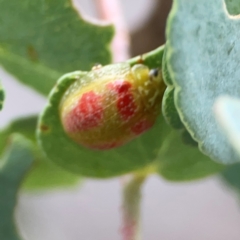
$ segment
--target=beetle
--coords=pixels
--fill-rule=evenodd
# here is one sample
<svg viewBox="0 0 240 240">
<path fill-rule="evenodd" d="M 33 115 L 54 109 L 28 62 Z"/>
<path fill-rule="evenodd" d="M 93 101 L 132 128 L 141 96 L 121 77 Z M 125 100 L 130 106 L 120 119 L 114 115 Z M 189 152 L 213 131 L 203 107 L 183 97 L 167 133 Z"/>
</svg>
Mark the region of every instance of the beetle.
<svg viewBox="0 0 240 240">
<path fill-rule="evenodd" d="M 131 66 L 127 63 L 118 63 L 105 66 L 96 66 L 89 72 L 71 85 L 62 98 L 59 108 L 60 116 L 63 128 L 67 135 L 73 140 L 79 144 L 91 149 L 100 150 L 106 150 L 121 146 L 145 132 L 153 126 L 161 110 L 161 105 L 162 97 L 165 87 L 160 69 L 150 69 L 146 66 L 142 64 L 138 64 Z"/>
</svg>

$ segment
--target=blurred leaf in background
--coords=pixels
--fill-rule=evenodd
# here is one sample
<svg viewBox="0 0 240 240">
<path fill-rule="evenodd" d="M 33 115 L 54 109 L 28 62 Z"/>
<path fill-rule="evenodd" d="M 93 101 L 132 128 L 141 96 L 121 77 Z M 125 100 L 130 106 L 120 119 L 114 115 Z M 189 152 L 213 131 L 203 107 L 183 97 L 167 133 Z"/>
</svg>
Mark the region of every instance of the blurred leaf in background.
<svg viewBox="0 0 240 240">
<path fill-rule="evenodd" d="M 79 69 L 84 70 L 90 70 L 95 63 L 108 64 L 111 60 L 111 55 L 109 47 L 113 36 L 113 26 L 106 26 L 94 25 L 85 21 L 77 12 L 70 1 L 66 0 L 51 1 L 43 2 L 39 0 L 32 2 L 25 0 L 20 2 L 15 0 L 10 2 L 0 0 L 0 63 L 4 68 L 15 76 L 21 82 L 28 85 L 44 95 L 48 94 L 60 76 L 65 73 Z M 15 132 L 20 133 L 32 141 L 35 160 L 31 171 L 23 186 L 28 189 L 38 189 L 68 186 L 75 184 L 79 182 L 79 177 L 65 171 L 48 161 L 38 148 L 35 139 L 35 133 L 38 116 L 32 116 L 13 121 L 5 128 L 0 131 L 0 156 L 2 155 L 7 144 L 10 135 Z"/>
<path fill-rule="evenodd" d="M 5 128 L 0 131 L 0 158 L 4 153 L 4 151 L 8 145 L 10 137 L 14 133 L 18 133 L 22 135 L 28 139 L 32 141 L 31 147 L 33 148 L 31 150 L 34 154 L 34 162 L 28 175 L 24 180 L 22 187 L 29 190 L 38 190 L 49 189 L 57 187 L 67 187 L 75 185 L 80 181 L 80 177 L 66 171 L 51 163 L 40 151 L 36 143 L 35 136 L 35 131 L 37 123 L 37 116 L 31 116 L 29 117 L 22 118 L 14 121 Z"/>
<path fill-rule="evenodd" d="M 111 55 L 109 50 L 109 46 L 113 36 L 113 26 L 100 26 L 94 25 L 83 20 L 74 8 L 70 0 L 59 0 L 45 1 L 37 0 L 33 1 L 25 0 L 21 1 L 15 0 L 10 1 L 0 0 L 0 63 L 6 70 L 12 74 L 23 83 L 28 85 L 43 94 L 48 94 L 58 78 L 65 73 L 77 70 L 90 70 L 95 63 L 108 64 L 111 60 Z"/>
<path fill-rule="evenodd" d="M 7 150 L 3 157 L 3 161 L 0 164 L 0 227 L 0 239 L 5 240 L 20 240 L 20 236 L 19 238 L 14 221 L 14 211 L 16 203 L 18 189 L 26 174 L 29 170 L 34 160 L 34 154 L 31 149 L 32 149 L 31 142 L 25 138 L 19 135 L 14 134 L 9 141 Z"/>
<path fill-rule="evenodd" d="M 237 33 L 240 27 L 240 20 L 229 16 L 226 11 L 223 0 L 202 0 L 200 5 L 198 1 L 176 0 L 169 16 L 167 26 L 167 45 L 166 60 L 169 73 L 175 87 L 174 98 L 174 102 L 182 122 L 191 135 L 198 143 L 200 150 L 214 160 L 226 164 L 235 163 L 240 161 L 239 156 L 228 141 L 226 137 L 219 129 L 212 111 L 213 105 L 218 96 L 224 94 L 228 94 L 236 97 L 240 97 L 240 90 L 239 79 L 240 71 L 239 64 L 240 42 Z"/>
</svg>

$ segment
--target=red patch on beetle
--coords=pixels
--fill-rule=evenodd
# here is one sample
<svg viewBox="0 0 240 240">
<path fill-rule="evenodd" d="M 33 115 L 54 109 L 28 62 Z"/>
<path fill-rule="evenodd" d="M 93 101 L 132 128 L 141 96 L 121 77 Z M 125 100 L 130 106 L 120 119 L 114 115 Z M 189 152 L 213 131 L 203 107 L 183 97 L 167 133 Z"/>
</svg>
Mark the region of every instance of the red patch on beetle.
<svg viewBox="0 0 240 240">
<path fill-rule="evenodd" d="M 102 97 L 98 95 L 92 91 L 86 93 L 84 93 L 80 99 L 76 107 L 68 114 L 66 122 L 67 131 L 72 132 L 87 130 L 92 129 L 90 128 L 96 127 L 100 124 L 103 118 L 103 116 Z"/>
<path fill-rule="evenodd" d="M 138 122 L 132 127 L 131 126 L 131 130 L 134 134 L 139 135 L 151 128 L 153 125 L 153 123 L 148 122 L 150 121 L 144 120 L 142 120 Z"/>
<path fill-rule="evenodd" d="M 136 106 L 134 101 L 134 97 L 130 90 L 131 90 L 132 85 L 128 81 L 122 80 L 117 80 L 113 83 L 108 84 L 108 87 L 112 90 L 114 90 L 117 94 L 117 109 L 124 121 L 128 121 L 131 117 L 133 117 L 136 111 Z"/>
</svg>

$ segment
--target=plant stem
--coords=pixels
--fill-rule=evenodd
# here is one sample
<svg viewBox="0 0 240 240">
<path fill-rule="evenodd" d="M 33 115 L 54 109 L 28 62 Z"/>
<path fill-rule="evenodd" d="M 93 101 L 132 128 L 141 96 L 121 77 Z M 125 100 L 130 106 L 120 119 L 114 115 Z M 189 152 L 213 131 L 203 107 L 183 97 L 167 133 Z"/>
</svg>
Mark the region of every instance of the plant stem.
<svg viewBox="0 0 240 240">
<path fill-rule="evenodd" d="M 99 15 L 101 20 L 104 20 L 114 24 L 115 30 L 115 34 L 114 38 L 112 42 L 113 60 L 113 62 L 120 62 L 124 61 L 129 58 L 129 51 L 130 39 L 127 26 L 125 22 L 121 7 L 121 1 L 119 0 L 95 0 L 96 6 L 97 6 Z"/>
<path fill-rule="evenodd" d="M 123 240 L 139 240 L 141 239 L 140 226 L 140 216 L 141 194 L 141 188 L 146 176 L 145 174 L 141 174 L 137 173 L 130 177 L 131 178 L 124 182 L 123 195 L 123 204 L 122 208 L 123 212 L 123 225 L 121 230 L 122 234 Z"/>
</svg>

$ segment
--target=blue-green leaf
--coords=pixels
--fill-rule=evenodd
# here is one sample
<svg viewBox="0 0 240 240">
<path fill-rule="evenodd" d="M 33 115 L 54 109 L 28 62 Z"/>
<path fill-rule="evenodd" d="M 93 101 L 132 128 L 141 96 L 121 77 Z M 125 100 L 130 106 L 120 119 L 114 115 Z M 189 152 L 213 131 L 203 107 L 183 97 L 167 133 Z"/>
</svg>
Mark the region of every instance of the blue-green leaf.
<svg viewBox="0 0 240 240">
<path fill-rule="evenodd" d="M 17 199 L 17 193 L 21 183 L 32 165 L 34 159 L 34 155 L 31 149 L 32 147 L 30 142 L 23 137 L 19 135 L 14 135 L 9 143 L 9 147 L 4 156 L 3 162 L 1 162 L 0 175 L 0 235 L 0 239 L 5 240 L 19 240 L 21 239 L 18 234 L 14 222 L 14 211 Z"/>
<path fill-rule="evenodd" d="M 111 55 L 109 50 L 109 46 L 113 36 L 113 26 L 101 26 L 92 24 L 81 18 L 79 14 L 73 6 L 72 2 L 68 0 L 54 0 L 48 1 L 36 0 L 32 1 L 26 0 L 14 0 L 8 1 L 4 0 L 0 0 L 0 65 L 1 65 L 23 83 L 28 85 L 43 94 L 48 94 L 60 76 L 67 72 L 78 70 L 90 70 L 95 63 L 108 64 L 111 60 Z"/>
<path fill-rule="evenodd" d="M 35 160 L 33 165 L 28 175 L 24 180 L 22 187 L 27 190 L 44 190 L 54 188 L 59 188 L 75 186 L 80 181 L 79 177 L 60 168 L 48 160 L 42 153 L 38 147 L 36 143 L 35 134 L 37 123 L 37 116 L 30 116 L 17 119 L 9 124 L 6 128 L 0 130 L 0 158 L 9 142 L 10 135 L 14 133 L 18 133 L 22 135 L 32 142 L 32 150 L 35 154 Z"/>
<path fill-rule="evenodd" d="M 167 37 L 168 41 L 166 59 L 169 73 L 175 87 L 174 96 L 174 102 L 181 120 L 191 135 L 198 143 L 201 150 L 207 155 L 218 162 L 227 164 L 240 161 L 239 156 L 228 141 L 227 137 L 221 132 L 215 119 L 212 108 L 217 97 L 223 94 L 227 94 L 231 96 L 240 97 L 240 86 L 239 82 L 240 70 L 239 66 L 240 42 L 239 30 L 240 28 L 240 19 L 231 17 L 227 12 L 223 0 L 204 0 L 200 1 L 196 0 L 175 0 L 167 25 Z"/>
</svg>

